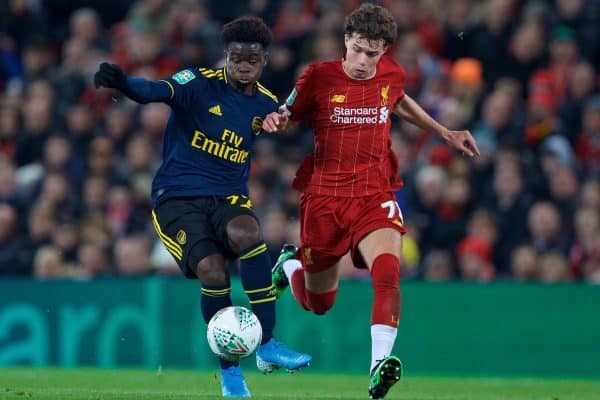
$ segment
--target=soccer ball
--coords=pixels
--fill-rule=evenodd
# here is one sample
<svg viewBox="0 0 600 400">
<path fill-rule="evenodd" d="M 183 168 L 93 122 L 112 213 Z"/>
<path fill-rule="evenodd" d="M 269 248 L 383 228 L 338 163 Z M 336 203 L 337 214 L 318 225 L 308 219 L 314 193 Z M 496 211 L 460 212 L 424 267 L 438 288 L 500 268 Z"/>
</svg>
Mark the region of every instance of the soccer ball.
<svg viewBox="0 0 600 400">
<path fill-rule="evenodd" d="M 207 327 L 207 338 L 210 349 L 219 357 L 230 361 L 235 361 L 253 354 L 261 342 L 262 338 L 262 328 L 256 315 L 247 308 L 239 306 L 229 306 L 218 311 L 210 320 Z"/>
</svg>

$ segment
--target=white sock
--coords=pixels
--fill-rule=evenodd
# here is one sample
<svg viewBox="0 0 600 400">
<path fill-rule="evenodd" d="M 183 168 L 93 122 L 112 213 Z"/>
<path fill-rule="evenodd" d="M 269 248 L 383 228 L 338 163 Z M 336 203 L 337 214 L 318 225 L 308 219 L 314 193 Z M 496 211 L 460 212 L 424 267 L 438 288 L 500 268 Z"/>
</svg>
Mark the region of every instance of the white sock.
<svg viewBox="0 0 600 400">
<path fill-rule="evenodd" d="M 293 272 L 297 270 L 302 268 L 302 265 L 300 261 L 296 259 L 289 259 L 283 263 L 282 267 L 286 276 L 287 276 L 289 282 L 290 281 L 291 283 L 291 277 L 293 273 Z M 290 288 L 291 293 L 292 291 L 292 295 L 294 295 L 293 288 L 291 284 L 289 286 Z"/>
<path fill-rule="evenodd" d="M 294 271 L 302 268 L 302 265 L 300 261 L 296 259 L 290 259 L 286 261 L 285 261 L 282 266 L 285 274 L 287 276 L 288 280 L 291 280 L 291 277 Z"/>
<path fill-rule="evenodd" d="M 372 371 L 376 364 L 381 360 L 389 356 L 394 345 L 397 334 L 397 328 L 381 324 L 375 324 L 371 326 L 372 352 L 370 372 Z"/>
</svg>

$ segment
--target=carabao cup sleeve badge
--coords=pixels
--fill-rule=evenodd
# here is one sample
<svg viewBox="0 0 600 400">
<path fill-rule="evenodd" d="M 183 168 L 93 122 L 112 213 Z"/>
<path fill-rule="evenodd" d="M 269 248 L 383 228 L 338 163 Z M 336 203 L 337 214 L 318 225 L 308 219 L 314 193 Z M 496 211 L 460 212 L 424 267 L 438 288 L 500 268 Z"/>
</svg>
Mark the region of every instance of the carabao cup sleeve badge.
<svg viewBox="0 0 600 400">
<path fill-rule="evenodd" d="M 294 88 L 286 100 L 286 105 L 291 106 L 295 101 L 297 96 L 297 92 L 296 88 Z"/>
</svg>

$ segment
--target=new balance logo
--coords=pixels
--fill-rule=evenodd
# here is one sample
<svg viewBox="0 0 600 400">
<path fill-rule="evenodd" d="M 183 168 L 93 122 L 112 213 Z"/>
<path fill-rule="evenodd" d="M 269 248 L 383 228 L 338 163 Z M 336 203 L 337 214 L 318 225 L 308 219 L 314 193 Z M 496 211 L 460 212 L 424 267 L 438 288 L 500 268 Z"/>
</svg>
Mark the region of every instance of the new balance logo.
<svg viewBox="0 0 600 400">
<path fill-rule="evenodd" d="M 331 98 L 331 102 L 336 103 L 344 103 L 345 101 L 345 95 L 337 94 L 333 94 Z"/>
<path fill-rule="evenodd" d="M 209 108 L 208 111 L 213 114 L 218 116 L 222 116 L 222 114 L 221 110 L 220 105 L 216 105 L 214 106 Z"/>
</svg>

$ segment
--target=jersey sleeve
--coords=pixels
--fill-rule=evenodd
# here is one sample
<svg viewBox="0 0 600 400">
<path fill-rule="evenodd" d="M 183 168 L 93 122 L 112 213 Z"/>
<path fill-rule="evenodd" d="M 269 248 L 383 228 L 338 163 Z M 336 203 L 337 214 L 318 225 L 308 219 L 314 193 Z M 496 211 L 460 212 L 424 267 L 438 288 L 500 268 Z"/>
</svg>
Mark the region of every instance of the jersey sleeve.
<svg viewBox="0 0 600 400">
<path fill-rule="evenodd" d="M 184 109 L 187 109 L 201 98 L 205 91 L 207 86 L 207 78 L 197 70 L 186 69 L 176 73 L 170 77 L 159 81 L 165 83 L 170 87 L 171 95 L 167 102 L 172 106 Z"/>
<path fill-rule="evenodd" d="M 295 120 L 302 120 L 306 118 L 315 107 L 316 105 L 314 101 L 314 84 L 316 67 L 315 64 L 311 64 L 300 76 L 294 88 L 286 100 L 284 107 L 290 114 L 290 119 Z"/>
<path fill-rule="evenodd" d="M 405 87 L 406 75 L 405 71 L 400 65 L 396 65 L 396 68 L 394 68 L 394 79 L 393 79 L 395 90 L 393 91 L 394 97 L 392 104 L 395 105 L 404 98 L 405 94 L 404 85 Z"/>
</svg>

